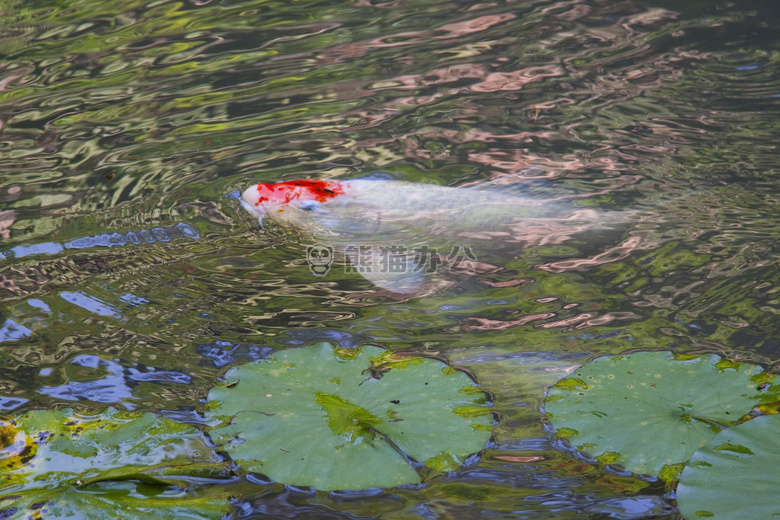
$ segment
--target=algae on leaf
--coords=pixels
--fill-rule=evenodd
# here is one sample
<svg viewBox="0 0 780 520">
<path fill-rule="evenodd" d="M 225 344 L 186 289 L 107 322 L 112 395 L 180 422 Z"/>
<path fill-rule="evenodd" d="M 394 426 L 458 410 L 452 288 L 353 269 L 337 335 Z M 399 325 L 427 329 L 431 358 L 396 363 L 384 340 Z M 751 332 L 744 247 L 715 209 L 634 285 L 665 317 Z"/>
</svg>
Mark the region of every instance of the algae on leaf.
<svg viewBox="0 0 780 520">
<path fill-rule="evenodd" d="M 780 489 L 780 481 L 777 477 L 777 469 L 780 465 L 780 415 L 769 415 L 754 418 L 746 422 L 723 431 L 693 455 L 683 471 L 677 490 L 678 509 L 686 519 L 709 518 L 720 520 L 765 519 L 780 517 L 780 503 L 777 499 Z"/>
<path fill-rule="evenodd" d="M 598 458 L 605 463 L 616 463 L 635 473 L 658 475 L 664 467 L 685 463 L 697 449 L 708 442 L 724 428 L 732 425 L 759 403 L 778 400 L 778 389 L 767 384 L 775 378 L 756 365 L 730 362 L 714 354 L 699 356 L 677 356 L 667 351 L 657 352 L 639 352 L 629 355 L 602 357 L 584 365 L 549 389 L 546 396 L 545 411 L 559 436 L 566 438 L 578 449 Z"/>
<path fill-rule="evenodd" d="M 491 436 L 492 418 L 484 394 L 469 376 L 434 359 L 394 355 L 379 347 L 365 346 L 358 349 L 337 349 L 326 342 L 310 347 L 280 351 L 272 358 L 232 368 L 225 376 L 228 383 L 211 389 L 208 398 L 211 415 L 224 421 L 209 433 L 246 470 L 261 473 L 281 483 L 326 490 L 388 487 L 421 482 L 420 464 L 436 471 L 453 471 L 463 464 L 468 456 L 482 450 Z"/>
</svg>

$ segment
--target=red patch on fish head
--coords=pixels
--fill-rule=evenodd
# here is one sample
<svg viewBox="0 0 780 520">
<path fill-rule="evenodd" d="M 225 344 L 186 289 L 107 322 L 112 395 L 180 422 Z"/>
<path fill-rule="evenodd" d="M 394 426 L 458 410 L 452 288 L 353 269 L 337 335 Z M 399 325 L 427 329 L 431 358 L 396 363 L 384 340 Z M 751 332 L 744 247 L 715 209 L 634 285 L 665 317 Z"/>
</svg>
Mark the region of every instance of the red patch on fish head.
<svg viewBox="0 0 780 520">
<path fill-rule="evenodd" d="M 256 185 L 257 194 L 258 200 L 254 203 L 256 207 L 267 202 L 273 204 L 286 204 L 296 200 L 311 200 L 323 202 L 344 193 L 344 185 L 338 181 L 316 180 L 296 180 L 272 184 L 260 184 Z"/>
</svg>

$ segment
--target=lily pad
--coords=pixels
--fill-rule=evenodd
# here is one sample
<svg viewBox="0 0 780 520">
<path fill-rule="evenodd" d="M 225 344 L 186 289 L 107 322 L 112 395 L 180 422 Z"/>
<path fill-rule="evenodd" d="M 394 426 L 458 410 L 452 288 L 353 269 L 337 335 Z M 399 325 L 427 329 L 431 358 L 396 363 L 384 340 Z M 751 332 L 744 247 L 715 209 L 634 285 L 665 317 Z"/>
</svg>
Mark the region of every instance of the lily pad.
<svg viewBox="0 0 780 520">
<path fill-rule="evenodd" d="M 774 377 L 756 365 L 731 362 L 713 354 L 694 357 L 677 356 L 669 352 L 640 352 L 629 355 L 602 357 L 582 366 L 570 376 L 561 380 L 548 390 L 545 411 L 560 437 L 567 438 L 576 448 L 593 456 L 605 463 L 619 464 L 634 473 L 658 475 L 664 467 L 686 462 L 696 450 L 708 442 L 724 428 L 733 424 L 760 402 L 778 400 L 777 389 L 768 384 Z"/>
<path fill-rule="evenodd" d="M 780 443 L 778 435 L 780 431 L 780 415 L 770 415 L 758 417 L 723 431 L 703 447 L 695 452 L 683 471 L 677 490 L 677 499 L 680 512 L 686 519 L 711 518 L 718 520 L 766 519 L 780 517 L 780 502 L 776 499 L 780 491 L 780 481 L 777 477 L 777 469 L 780 465 Z"/>
<path fill-rule="evenodd" d="M 469 455 L 482 450 L 492 433 L 492 418 L 484 394 L 469 376 L 435 359 L 395 355 L 379 347 L 365 346 L 358 349 L 337 349 L 327 343 L 279 352 L 271 358 L 233 368 L 226 373 L 227 384 L 213 388 L 209 393 L 210 413 L 224 422 L 209 433 L 245 470 L 261 473 L 278 482 L 324 490 L 387 487 L 421 482 L 416 462 L 442 472 L 457 469 Z"/>
</svg>

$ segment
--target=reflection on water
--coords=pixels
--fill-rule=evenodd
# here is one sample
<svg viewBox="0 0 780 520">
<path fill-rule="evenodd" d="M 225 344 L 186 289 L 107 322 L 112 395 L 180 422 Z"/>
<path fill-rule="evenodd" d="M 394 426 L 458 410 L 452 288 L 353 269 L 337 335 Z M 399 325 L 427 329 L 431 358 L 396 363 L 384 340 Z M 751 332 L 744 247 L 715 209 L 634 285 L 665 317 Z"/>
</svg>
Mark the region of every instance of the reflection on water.
<svg viewBox="0 0 780 520">
<path fill-rule="evenodd" d="M 66 3 L 8 2 L 0 20 L 0 412 L 77 403 L 147 409 L 196 418 L 205 391 L 226 367 L 325 339 L 346 347 L 374 341 L 396 350 L 429 350 L 471 370 L 494 399 L 501 420 L 483 460 L 418 488 L 322 496 L 252 478 L 237 490 L 236 517 L 529 518 L 678 518 L 662 484 L 605 469 L 558 445 L 541 423 L 538 408 L 544 387 L 591 356 L 637 348 L 671 348 L 681 352 L 713 351 L 774 366 L 780 361 L 778 243 L 777 150 L 780 92 L 777 2 L 758 0 L 748 8 L 728 2 L 550 1 L 471 3 L 448 1 L 114 1 L 80 0 Z M 476 261 L 489 267 L 416 297 L 384 293 L 341 265 L 324 277 L 313 276 L 306 264 L 307 239 L 271 225 L 262 231 L 230 195 L 252 183 L 309 178 L 350 179 L 378 173 L 408 182 L 468 187 L 489 180 L 510 190 L 521 184 L 545 199 L 565 199 L 581 210 L 631 215 L 622 229 L 602 236 L 533 242 L 523 251 L 487 250 Z"/>
<path fill-rule="evenodd" d="M 104 360 L 96 356 L 86 355 L 79 355 L 71 360 L 70 364 L 87 370 L 80 370 L 81 377 L 90 377 L 90 381 L 70 381 L 62 385 L 40 387 L 39 392 L 60 400 L 71 401 L 84 400 L 99 403 L 122 403 L 127 409 L 134 409 L 133 405 L 128 401 L 136 399 L 132 394 L 130 383 L 144 381 L 165 381 L 186 384 L 190 382 L 190 378 L 184 374 L 173 372 L 159 371 L 149 367 L 144 367 L 142 371 L 135 368 L 124 369 L 121 365 L 115 362 Z M 52 377 L 51 371 L 44 374 L 48 379 Z M 73 379 L 74 374 L 68 374 L 67 379 Z M 103 377 L 94 379 L 98 374 Z M 70 372 L 65 367 L 64 372 Z"/>
<path fill-rule="evenodd" d="M 143 229 L 137 232 L 117 233 L 119 232 L 106 233 L 74 239 L 63 244 L 52 242 L 47 242 L 29 245 L 16 246 L 4 253 L 0 251 L 0 259 L 8 258 L 15 259 L 38 254 L 48 254 L 53 255 L 61 252 L 65 249 L 83 249 L 95 247 L 110 247 L 131 244 L 137 245 L 142 243 L 167 242 L 177 237 L 200 238 L 200 233 L 193 227 L 185 223 L 181 223 L 165 228 L 157 227 L 150 230 Z"/>
</svg>

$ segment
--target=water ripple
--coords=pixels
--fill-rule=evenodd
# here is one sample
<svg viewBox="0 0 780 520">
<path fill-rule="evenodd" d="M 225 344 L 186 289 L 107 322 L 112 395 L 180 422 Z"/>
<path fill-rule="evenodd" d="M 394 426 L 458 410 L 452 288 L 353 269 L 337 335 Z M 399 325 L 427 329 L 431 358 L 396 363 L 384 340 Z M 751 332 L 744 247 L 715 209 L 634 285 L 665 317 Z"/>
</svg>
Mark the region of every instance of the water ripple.
<svg viewBox="0 0 780 520">
<path fill-rule="evenodd" d="M 204 392 L 227 365 L 265 358 L 276 348 L 293 348 L 325 339 L 349 348 L 372 341 L 395 350 L 437 352 L 472 371 L 495 397 L 497 446 L 477 465 L 417 488 L 370 494 L 323 496 L 252 480 L 253 490 L 241 489 L 239 516 L 421 517 L 676 517 L 657 485 L 608 471 L 558 450 L 540 423 L 537 406 L 544 387 L 589 356 L 640 347 L 716 352 L 778 366 L 778 267 L 777 125 L 780 94 L 777 7 L 767 0 L 744 6 L 720 2 L 655 6 L 635 1 L 487 3 L 448 1 L 156 1 L 75 0 L 65 5 L 10 1 L 0 15 L 0 339 L 2 350 L 0 410 L 100 403 L 196 415 Z M 485 268 L 414 297 L 383 294 L 340 264 L 328 278 L 314 278 L 305 265 L 307 238 L 276 228 L 261 230 L 230 195 L 248 184 L 302 178 L 356 178 L 373 174 L 400 180 L 469 187 L 491 180 L 493 187 L 566 202 L 585 212 L 598 212 L 616 223 L 603 232 L 570 237 L 548 222 L 529 230 L 527 248 L 486 250 L 474 263 Z"/>
</svg>

